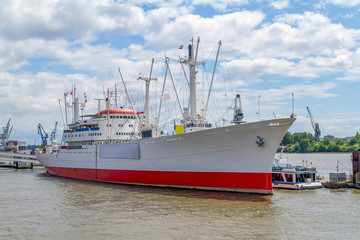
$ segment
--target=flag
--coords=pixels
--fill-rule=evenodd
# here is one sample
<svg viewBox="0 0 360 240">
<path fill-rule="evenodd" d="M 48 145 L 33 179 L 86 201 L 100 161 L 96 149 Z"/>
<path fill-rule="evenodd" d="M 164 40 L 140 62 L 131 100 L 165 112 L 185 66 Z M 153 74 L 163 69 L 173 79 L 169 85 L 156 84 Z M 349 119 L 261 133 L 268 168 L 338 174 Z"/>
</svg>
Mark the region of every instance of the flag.
<svg viewBox="0 0 360 240">
<path fill-rule="evenodd" d="M 84 95 L 85 101 L 83 102 L 87 103 L 87 99 L 86 94 L 84 91 Z"/>
<path fill-rule="evenodd" d="M 185 45 L 181 45 L 180 44 L 179 49 L 183 49 L 183 46 Z"/>
<path fill-rule="evenodd" d="M 68 91 L 66 92 L 64 92 L 64 96 L 67 97 L 69 93 Z"/>
<path fill-rule="evenodd" d="M 71 90 L 70 95 L 73 95 L 72 91 Z"/>
<path fill-rule="evenodd" d="M 168 93 L 166 94 L 165 94 L 161 96 L 160 95 L 160 100 L 163 101 L 169 100 L 170 98 L 170 94 Z"/>
</svg>

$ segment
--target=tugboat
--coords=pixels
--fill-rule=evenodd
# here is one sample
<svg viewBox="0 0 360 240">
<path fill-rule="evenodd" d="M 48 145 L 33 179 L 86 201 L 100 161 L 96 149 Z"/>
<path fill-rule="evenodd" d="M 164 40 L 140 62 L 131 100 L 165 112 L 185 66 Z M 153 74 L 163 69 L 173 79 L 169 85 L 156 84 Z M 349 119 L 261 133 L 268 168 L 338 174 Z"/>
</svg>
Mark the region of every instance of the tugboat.
<svg viewBox="0 0 360 240">
<path fill-rule="evenodd" d="M 310 189 L 321 188 L 322 186 L 321 182 L 316 180 L 317 171 L 315 167 L 302 166 L 296 166 L 288 163 L 287 159 L 281 158 L 282 154 L 277 158 L 275 158 L 272 170 L 272 178 L 273 188 L 296 189 Z"/>
</svg>

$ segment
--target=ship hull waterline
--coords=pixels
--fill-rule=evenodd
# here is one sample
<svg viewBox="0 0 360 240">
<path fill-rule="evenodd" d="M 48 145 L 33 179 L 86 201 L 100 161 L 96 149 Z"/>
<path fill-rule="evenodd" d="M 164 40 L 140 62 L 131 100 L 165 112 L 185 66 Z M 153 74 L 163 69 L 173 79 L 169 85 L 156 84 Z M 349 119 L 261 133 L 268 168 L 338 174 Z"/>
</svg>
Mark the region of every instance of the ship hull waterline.
<svg viewBox="0 0 360 240">
<path fill-rule="evenodd" d="M 80 149 L 60 149 L 59 153 L 53 154 L 38 153 L 38 158 L 49 174 L 57 176 L 94 181 L 152 186 L 186 188 L 207 190 L 241 192 L 267 194 L 273 194 L 272 177 L 272 163 L 277 148 L 285 133 L 295 120 L 295 118 L 283 118 L 223 127 L 183 134 L 154 138 L 135 140 L 130 143 L 98 144 L 84 146 Z M 263 144 L 258 144 L 259 137 L 263 139 Z M 138 156 L 133 156 L 135 151 L 138 151 Z"/>
</svg>

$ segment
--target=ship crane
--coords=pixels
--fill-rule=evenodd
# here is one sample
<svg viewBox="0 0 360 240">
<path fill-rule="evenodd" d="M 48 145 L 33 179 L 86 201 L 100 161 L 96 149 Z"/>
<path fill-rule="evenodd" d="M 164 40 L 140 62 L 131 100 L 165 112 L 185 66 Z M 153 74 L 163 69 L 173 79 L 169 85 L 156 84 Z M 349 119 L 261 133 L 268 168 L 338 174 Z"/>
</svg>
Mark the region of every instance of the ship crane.
<svg viewBox="0 0 360 240">
<path fill-rule="evenodd" d="M 230 109 L 233 109 L 234 113 L 233 121 L 231 123 L 239 124 L 244 123 L 246 122 L 241 120 L 244 118 L 244 114 L 242 108 L 240 94 L 237 94 L 235 98 L 235 103 L 233 108 Z"/>
<path fill-rule="evenodd" d="M 315 141 L 320 141 L 320 137 L 321 133 L 319 128 L 319 124 L 317 123 L 315 123 L 314 119 L 310 111 L 309 107 L 307 107 L 307 111 L 308 111 L 311 122 L 314 132 Z"/>
<path fill-rule="evenodd" d="M 39 122 L 38 127 L 38 133 L 41 137 L 42 141 L 41 147 L 42 147 L 43 152 L 46 152 L 47 141 L 48 135 L 45 131 L 41 124 Z"/>
</svg>

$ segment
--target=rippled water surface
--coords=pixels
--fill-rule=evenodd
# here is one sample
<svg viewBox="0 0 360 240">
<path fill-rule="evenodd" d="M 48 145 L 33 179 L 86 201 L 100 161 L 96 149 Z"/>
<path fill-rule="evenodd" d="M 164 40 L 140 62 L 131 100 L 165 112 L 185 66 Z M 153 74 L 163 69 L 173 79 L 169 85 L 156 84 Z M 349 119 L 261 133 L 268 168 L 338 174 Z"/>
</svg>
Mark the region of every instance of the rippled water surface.
<svg viewBox="0 0 360 240">
<path fill-rule="evenodd" d="M 0 220 L 0 239 L 358 239 L 360 219 L 360 190 L 354 189 L 335 190 L 323 189 L 298 191 L 294 190 L 275 190 L 274 196 L 266 196 L 250 194 L 228 193 L 160 188 L 141 187 L 98 183 L 60 178 L 47 175 L 42 167 L 32 170 L 0 169 Z M 292 163 L 301 164 L 302 160 L 310 162 L 323 174 L 336 171 L 336 160 L 340 161 L 340 171 L 351 172 L 351 154 L 290 154 L 285 156 Z"/>
</svg>

